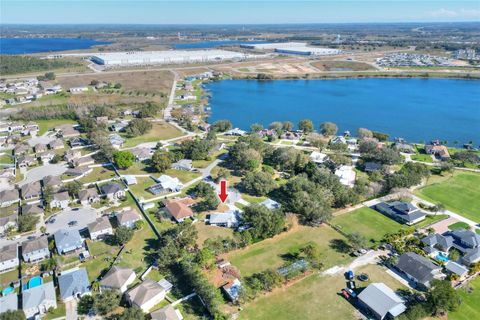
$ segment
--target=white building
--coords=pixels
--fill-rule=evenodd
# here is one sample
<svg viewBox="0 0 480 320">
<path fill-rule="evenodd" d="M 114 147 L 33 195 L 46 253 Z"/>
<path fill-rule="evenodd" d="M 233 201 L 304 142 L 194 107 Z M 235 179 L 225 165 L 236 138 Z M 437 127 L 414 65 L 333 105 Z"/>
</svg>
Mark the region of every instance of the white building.
<svg viewBox="0 0 480 320">
<path fill-rule="evenodd" d="M 339 168 L 335 171 L 335 175 L 337 175 L 340 179 L 341 184 L 342 184 L 349 187 L 353 187 L 355 183 L 356 176 L 356 172 L 355 172 L 353 167 L 344 165 Z"/>
</svg>

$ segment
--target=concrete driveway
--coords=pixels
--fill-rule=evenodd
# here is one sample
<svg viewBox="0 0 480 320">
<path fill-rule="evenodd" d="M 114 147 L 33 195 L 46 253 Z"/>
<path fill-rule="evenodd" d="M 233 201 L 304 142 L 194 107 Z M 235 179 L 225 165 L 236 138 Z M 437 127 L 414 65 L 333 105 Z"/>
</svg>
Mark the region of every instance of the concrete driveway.
<svg viewBox="0 0 480 320">
<path fill-rule="evenodd" d="M 56 220 L 52 223 L 46 223 L 47 232 L 52 234 L 61 229 L 74 230 L 78 230 L 86 228 L 87 224 L 88 224 L 96 220 L 97 214 L 95 209 L 91 208 L 83 207 L 85 208 L 77 208 L 73 209 L 69 208 L 58 213 L 48 218 L 46 222 L 51 220 L 52 218 Z M 77 221 L 76 225 L 71 227 L 67 224 L 71 221 Z"/>
<path fill-rule="evenodd" d="M 47 144 L 56 139 L 55 138 L 54 136 L 43 135 L 43 136 L 31 138 L 26 142 L 32 147 L 33 147 L 37 144 L 41 143 L 42 144 Z"/>
<path fill-rule="evenodd" d="M 77 308 L 77 300 L 74 299 L 65 303 L 66 311 L 66 320 L 74 320 L 78 319 Z"/>
<path fill-rule="evenodd" d="M 62 175 L 67 169 L 67 166 L 64 164 L 46 164 L 28 171 L 25 174 L 25 179 L 18 184 L 21 186 L 28 183 L 42 180 L 45 177 L 49 175 L 58 176 Z"/>
</svg>

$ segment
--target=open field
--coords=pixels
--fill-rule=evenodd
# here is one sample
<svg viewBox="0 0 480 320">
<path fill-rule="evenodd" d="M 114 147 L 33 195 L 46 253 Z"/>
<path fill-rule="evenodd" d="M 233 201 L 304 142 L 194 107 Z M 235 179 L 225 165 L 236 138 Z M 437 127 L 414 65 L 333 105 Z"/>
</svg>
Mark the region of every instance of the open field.
<svg viewBox="0 0 480 320">
<path fill-rule="evenodd" d="M 287 319 L 315 319 L 319 320 L 342 319 L 358 319 L 356 309 L 342 297 L 337 294 L 341 289 L 345 287 L 345 280 L 343 274 L 338 274 L 334 276 L 323 276 L 317 273 L 315 273 L 287 287 L 276 289 L 272 292 L 259 297 L 252 302 L 248 303 L 240 313 L 240 319 L 274 319 L 278 320 Z M 357 274 L 364 272 L 368 274 L 370 278 L 369 282 L 364 283 L 357 281 L 358 286 L 365 286 L 372 282 L 383 282 L 391 288 L 395 290 L 403 287 L 401 283 L 386 273 L 382 267 L 375 265 L 368 265 L 355 270 Z"/>
<path fill-rule="evenodd" d="M 349 61 L 321 61 L 312 63 L 312 67 L 313 66 L 322 71 L 356 71 L 375 70 L 375 68 L 369 64 L 363 62 Z"/>
<path fill-rule="evenodd" d="M 163 122 L 152 122 L 153 127 L 150 131 L 145 134 L 137 137 L 130 138 L 123 134 L 122 135 L 125 139 L 124 148 L 128 148 L 137 146 L 139 144 L 149 142 L 156 142 L 161 140 L 165 140 L 181 136 L 182 132 L 175 127 L 167 123 Z"/>
<path fill-rule="evenodd" d="M 96 167 L 92 168 L 92 172 L 84 177 L 78 180 L 82 183 L 95 183 L 95 182 L 113 178 L 116 176 L 115 172 L 111 166 L 107 167 Z"/>
<path fill-rule="evenodd" d="M 480 213 L 477 208 L 480 208 L 480 174 L 467 172 L 456 172 L 449 178 L 441 182 L 432 184 L 422 188 L 417 191 L 418 195 L 423 198 L 434 203 L 442 203 L 447 209 L 462 215 L 477 222 L 480 222 Z"/>
<path fill-rule="evenodd" d="M 133 185 L 130 185 L 129 188 L 134 194 L 138 199 L 149 199 L 155 197 L 157 196 L 155 195 L 154 195 L 148 191 L 146 189 L 154 185 L 156 183 L 155 182 L 152 178 L 148 177 L 137 177 L 137 184 Z"/>
<path fill-rule="evenodd" d="M 469 283 L 469 285 L 473 290 L 470 294 L 464 289 L 458 289 L 462 300 L 462 304 L 458 310 L 454 312 L 450 312 L 448 318 L 451 320 L 463 320 L 480 319 L 480 307 L 479 303 L 480 299 L 480 277 L 477 276 L 474 280 Z"/>
<path fill-rule="evenodd" d="M 197 228 L 198 236 L 197 245 L 202 246 L 206 239 L 213 239 L 219 237 L 225 238 L 228 237 L 233 237 L 233 231 L 231 228 L 227 228 L 209 225 L 205 224 L 203 221 L 199 221 L 193 225 Z"/>
<path fill-rule="evenodd" d="M 339 227 L 344 232 L 349 234 L 352 233 L 357 232 L 364 236 L 369 242 L 377 242 L 382 239 L 385 234 L 394 233 L 402 229 L 414 229 L 426 226 L 445 217 L 444 215 L 431 216 L 427 216 L 425 220 L 418 223 L 412 226 L 401 224 L 374 210 L 367 207 L 362 207 L 362 208 L 336 216 L 330 221 L 332 225 Z"/>
<path fill-rule="evenodd" d="M 73 120 L 63 119 L 50 119 L 48 120 L 35 120 L 39 127 L 39 135 L 43 135 L 46 131 L 50 130 L 57 126 L 64 124 L 77 124 L 77 122 Z"/>
<path fill-rule="evenodd" d="M 287 232 L 270 239 L 264 240 L 241 250 L 231 252 L 227 256 L 233 265 L 239 268 L 244 277 L 253 273 L 263 271 L 269 268 L 278 268 L 287 262 L 281 256 L 298 252 L 299 248 L 309 243 L 317 243 L 322 254 L 322 258 L 325 268 L 340 264 L 344 264 L 352 259 L 347 253 L 339 252 L 332 248 L 335 244 L 345 240 L 343 236 L 328 226 L 315 227 L 298 226 Z"/>
<path fill-rule="evenodd" d="M 181 170 L 170 169 L 166 170 L 164 174 L 174 177 L 178 178 L 182 183 L 186 183 L 196 178 L 200 177 L 201 174 L 196 172 Z"/>
<path fill-rule="evenodd" d="M 146 270 L 151 263 L 151 261 L 147 261 L 150 253 L 154 250 L 157 239 L 151 228 L 147 225 L 145 225 L 141 230 L 135 231 L 133 238 L 127 243 L 121 257 L 117 263 L 119 266 L 132 268 L 136 273 L 140 273 Z"/>
<path fill-rule="evenodd" d="M 60 84 L 65 88 L 84 86 L 89 85 L 93 79 L 100 82 L 113 83 L 119 83 L 122 85 L 122 89 L 126 91 L 152 92 L 157 93 L 161 92 L 168 93 L 171 87 L 173 79 L 173 74 L 168 71 L 149 71 L 145 70 L 144 72 L 131 72 L 127 71 L 123 72 L 78 75 L 72 76 L 58 76 L 57 79 Z"/>
</svg>

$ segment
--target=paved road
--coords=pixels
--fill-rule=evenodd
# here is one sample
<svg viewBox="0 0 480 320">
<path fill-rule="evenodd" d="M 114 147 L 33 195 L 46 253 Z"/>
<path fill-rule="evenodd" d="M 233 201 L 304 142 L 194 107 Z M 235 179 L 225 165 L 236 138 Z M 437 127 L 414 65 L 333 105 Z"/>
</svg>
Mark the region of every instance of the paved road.
<svg viewBox="0 0 480 320">
<path fill-rule="evenodd" d="M 25 173 L 25 177 L 23 181 L 19 183 L 20 186 L 24 185 L 24 184 L 41 180 L 45 177 L 49 175 L 59 176 L 67 170 L 67 166 L 64 164 L 47 164 L 42 166 L 30 170 Z"/>
<path fill-rule="evenodd" d="M 52 234 L 61 229 L 74 229 L 79 230 L 85 228 L 87 224 L 93 222 L 97 218 L 97 214 L 95 209 L 86 207 L 82 207 L 75 211 L 69 208 L 53 216 L 55 219 L 55 223 L 46 223 L 47 232 Z M 69 221 L 77 221 L 77 225 L 73 227 L 68 226 Z"/>
</svg>

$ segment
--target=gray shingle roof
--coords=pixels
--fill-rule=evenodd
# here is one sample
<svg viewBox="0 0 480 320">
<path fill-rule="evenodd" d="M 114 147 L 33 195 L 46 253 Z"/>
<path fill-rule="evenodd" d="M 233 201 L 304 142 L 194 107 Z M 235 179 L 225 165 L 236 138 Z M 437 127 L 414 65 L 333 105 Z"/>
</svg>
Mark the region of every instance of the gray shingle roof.
<svg viewBox="0 0 480 320">
<path fill-rule="evenodd" d="M 117 266 L 113 266 L 105 275 L 101 281 L 100 284 L 103 286 L 120 289 L 127 281 L 131 276 L 135 272 L 131 269 L 127 268 L 122 268 Z"/>
<path fill-rule="evenodd" d="M 152 312 L 151 315 L 152 320 L 178 320 L 182 319 L 180 318 L 172 305 L 169 305 L 165 307 L 156 311 Z"/>
<path fill-rule="evenodd" d="M 112 227 L 108 218 L 108 217 L 105 216 L 97 219 L 93 222 L 88 224 L 87 226 L 90 233 L 104 230 Z"/>
<path fill-rule="evenodd" d="M 60 295 L 62 299 L 66 299 L 74 295 L 79 294 L 81 295 L 85 293 L 90 292 L 90 284 L 87 273 L 85 268 L 80 268 L 78 269 L 71 269 L 64 272 L 58 278 L 59 287 L 60 291 Z"/>
<path fill-rule="evenodd" d="M 125 190 L 119 184 L 115 183 L 109 183 L 100 187 L 102 193 L 105 194 L 114 194 L 121 190 Z"/>
<path fill-rule="evenodd" d="M 149 301 L 160 293 L 165 290 L 160 284 L 150 279 L 147 279 L 141 283 L 130 290 L 126 293 L 132 302 L 133 301 L 135 304 L 140 306 Z"/>
<path fill-rule="evenodd" d="M 12 243 L 10 244 L 9 244 L 0 248 L 0 262 L 2 261 L 6 261 L 18 258 L 18 247 L 16 243 Z"/>
<path fill-rule="evenodd" d="M 403 300 L 396 294 L 389 287 L 382 283 L 372 283 L 359 294 L 358 299 L 371 309 L 375 313 L 383 318 L 385 316 L 390 312 L 393 316 L 397 316 L 406 310 L 406 306 L 403 304 Z"/>
<path fill-rule="evenodd" d="M 0 313 L 2 313 L 11 310 L 17 310 L 18 308 L 18 296 L 15 294 L 9 294 L 3 297 L 0 297 Z"/>
<path fill-rule="evenodd" d="M 22 254 L 25 254 L 43 249 L 48 248 L 48 240 L 47 236 L 41 236 L 41 237 L 31 240 L 24 241 L 22 244 Z"/>
<path fill-rule="evenodd" d="M 440 269 L 440 267 L 434 264 L 429 260 L 424 257 L 412 252 L 408 252 L 401 255 L 400 256 L 397 263 L 396 268 L 403 272 L 407 273 L 411 276 L 418 282 L 423 284 L 433 280 L 433 272 Z"/>
<path fill-rule="evenodd" d="M 59 252 L 63 252 L 65 249 L 69 249 L 73 247 L 79 247 L 82 245 L 83 241 L 81 237 L 79 232 L 76 230 L 65 230 L 61 229 L 54 233 L 55 244 Z"/>
</svg>

